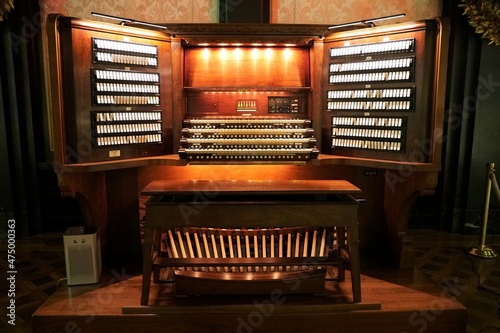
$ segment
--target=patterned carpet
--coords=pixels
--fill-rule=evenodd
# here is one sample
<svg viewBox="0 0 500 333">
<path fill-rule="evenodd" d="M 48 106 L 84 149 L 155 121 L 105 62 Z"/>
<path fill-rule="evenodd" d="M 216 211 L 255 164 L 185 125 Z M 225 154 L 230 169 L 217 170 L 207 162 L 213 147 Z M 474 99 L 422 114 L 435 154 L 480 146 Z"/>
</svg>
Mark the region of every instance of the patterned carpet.
<svg viewBox="0 0 500 333">
<path fill-rule="evenodd" d="M 46 299 L 56 291 L 59 280 L 65 278 L 65 267 L 64 254 L 61 235 L 41 235 L 29 240 L 18 240 L 16 243 L 16 259 L 15 263 L 17 271 L 16 280 L 16 316 L 15 327 L 7 323 L 8 317 L 4 316 L 1 317 L 1 326 L 7 329 L 0 329 L 1 332 L 31 332 L 31 316 L 43 303 Z M 7 258 L 6 251 L 2 251 L 1 261 L 1 267 L 7 267 Z M 8 283 L 6 278 L 2 278 L 0 284 L 1 290 L 8 290 Z M 0 299 L 2 304 L 7 304 L 8 295 L 3 291 Z M 5 249 L 5 241 L 2 239 L 1 247 Z"/>
<path fill-rule="evenodd" d="M 467 307 L 468 311 L 467 326 L 467 333 L 500 333 L 500 318 L 498 312 L 500 285 L 500 259 L 482 259 L 468 255 L 464 251 L 464 244 L 471 243 L 471 238 L 466 236 L 442 233 L 430 230 L 412 230 L 411 234 L 417 255 L 416 267 L 431 278 L 437 285 L 443 287 L 442 296 L 455 298 Z M 16 326 L 7 325 L 7 316 L 2 316 L 0 332 L 31 332 L 30 317 L 36 310 L 57 288 L 58 283 L 62 284 L 65 277 L 65 264 L 61 234 L 43 234 L 28 240 L 18 240 L 16 244 L 17 251 L 16 256 L 17 277 L 16 282 Z M 500 244 L 498 240 L 488 244 L 500 255 Z M 7 267 L 7 257 L 4 250 L 0 260 L 2 267 Z M 8 285 L 6 278 L 2 278 L 0 284 L 2 290 L 8 290 Z M 3 305 L 8 299 L 4 291 L 0 298 Z M 1 239 L 0 244 L 4 249 L 6 245 L 5 241 Z M 439 314 L 438 308 L 435 314 Z"/>
<path fill-rule="evenodd" d="M 462 235 L 443 233 L 430 230 L 414 230 L 412 237 L 417 254 L 416 267 L 431 278 L 443 291 L 445 297 L 452 297 L 456 299 L 467 308 L 467 333 L 500 333 L 500 257 L 494 259 L 485 259 L 469 255 L 465 250 L 471 245 L 477 245 L 479 241 L 479 236 Z M 489 235 L 485 243 L 500 256 L 500 240 Z"/>
<path fill-rule="evenodd" d="M 468 309 L 467 326 L 467 333 L 500 333 L 500 259 L 485 259 L 469 255 L 465 250 L 468 246 L 451 246 L 443 247 L 443 243 L 438 243 L 433 246 L 416 247 L 417 254 L 416 267 L 429 276 L 437 285 L 442 287 L 446 297 L 455 298 Z M 498 242 L 494 245 L 488 244 L 500 255 L 500 248 Z"/>
</svg>

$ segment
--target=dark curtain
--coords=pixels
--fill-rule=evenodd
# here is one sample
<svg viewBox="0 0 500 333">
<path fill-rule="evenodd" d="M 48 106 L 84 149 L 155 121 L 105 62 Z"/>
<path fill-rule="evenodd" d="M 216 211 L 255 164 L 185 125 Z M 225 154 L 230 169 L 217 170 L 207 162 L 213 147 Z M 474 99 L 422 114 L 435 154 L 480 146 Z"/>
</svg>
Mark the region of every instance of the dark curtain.
<svg viewBox="0 0 500 333">
<path fill-rule="evenodd" d="M 37 152 L 43 152 L 43 136 L 41 127 L 43 114 L 41 67 L 41 34 L 40 11 L 38 1 L 14 1 L 15 10 L 11 11 L 7 19 L 0 23 L 0 159 L 0 170 L 1 192 L 0 196 L 1 218 L 1 234 L 5 236 L 6 226 L 6 219 L 16 219 L 16 237 L 21 238 L 36 234 L 41 231 L 40 207 L 38 185 L 37 162 L 44 156 L 37 156 Z"/>
<path fill-rule="evenodd" d="M 467 17 L 463 15 L 462 0 L 448 0 L 443 2 L 443 14 L 450 18 L 452 28 L 449 53 L 447 93 L 447 100 L 444 128 L 447 140 L 443 144 L 443 171 L 440 179 L 441 197 L 441 229 L 454 232 L 464 232 L 470 173 L 470 164 L 474 131 L 475 111 L 470 109 L 471 103 L 477 106 L 477 99 L 476 92 L 479 73 L 482 44 L 480 37 L 468 23 Z"/>
</svg>

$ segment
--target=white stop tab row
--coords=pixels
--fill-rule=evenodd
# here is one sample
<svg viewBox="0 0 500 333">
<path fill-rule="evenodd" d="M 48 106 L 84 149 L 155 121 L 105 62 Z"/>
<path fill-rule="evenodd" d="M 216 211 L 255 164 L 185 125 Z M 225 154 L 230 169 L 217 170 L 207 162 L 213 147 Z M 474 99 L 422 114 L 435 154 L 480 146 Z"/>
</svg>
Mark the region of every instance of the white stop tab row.
<svg viewBox="0 0 500 333">
<path fill-rule="evenodd" d="M 134 53 L 139 53 L 153 55 L 158 55 L 158 51 L 157 46 L 144 44 L 113 40 L 94 38 L 94 42 L 97 49 L 104 49 L 118 51 Z"/>
<path fill-rule="evenodd" d="M 378 43 L 362 44 L 345 46 L 333 48 L 330 49 L 330 57 L 338 57 L 355 55 L 370 54 L 393 52 L 404 52 L 411 51 L 413 47 L 414 43 L 414 39 L 405 39 L 407 40 L 386 41 Z"/>
<path fill-rule="evenodd" d="M 97 146 L 107 146 L 116 145 L 133 144 L 154 143 L 158 143 L 162 142 L 161 134 L 148 134 L 144 135 L 125 135 L 117 136 L 97 137 Z"/>
<path fill-rule="evenodd" d="M 375 138 L 381 138 L 400 139 L 402 136 L 402 130 L 373 129 L 359 128 L 341 128 L 335 127 L 337 128 L 332 128 L 332 136 L 360 137 Z"/>
<path fill-rule="evenodd" d="M 366 102 L 362 101 L 343 101 L 341 102 L 327 102 L 327 110 L 409 110 L 411 107 L 411 101 L 370 101 Z"/>
<path fill-rule="evenodd" d="M 159 85 L 141 84 L 136 84 L 114 83 L 105 83 L 97 82 L 95 85 L 97 92 L 120 92 L 143 93 L 152 93 L 159 94 Z"/>
<path fill-rule="evenodd" d="M 329 90 L 327 93 L 327 98 L 330 99 L 360 98 L 407 98 L 412 97 L 412 88 L 390 88 L 388 89 L 365 89 L 343 90 Z"/>
<path fill-rule="evenodd" d="M 397 71 L 395 72 L 382 72 L 368 73 L 352 74 L 330 75 L 329 80 L 329 84 L 340 83 L 370 82 L 393 81 L 410 80 L 410 71 Z"/>
<path fill-rule="evenodd" d="M 351 148 L 356 148 L 374 150 L 399 151 L 401 151 L 403 146 L 402 142 L 396 141 L 376 141 L 357 139 L 347 139 L 334 138 L 332 141 L 332 148 L 340 147 Z"/>
<path fill-rule="evenodd" d="M 109 62 L 113 63 L 133 65 L 144 66 L 157 66 L 158 62 L 157 58 L 151 57 L 131 55 L 120 54 L 105 52 L 96 52 L 97 61 L 102 62 Z"/>
<path fill-rule="evenodd" d="M 338 72 L 355 71 L 360 71 L 373 70 L 384 69 L 407 68 L 411 66 L 413 62 L 413 58 L 393 58 L 395 59 L 375 60 L 370 60 L 358 62 L 350 62 L 346 63 L 330 64 L 329 69 L 330 73 Z"/>
<path fill-rule="evenodd" d="M 103 70 L 94 70 L 94 75 L 96 79 L 103 80 L 128 81 L 136 81 L 158 83 L 159 81 L 159 73 L 151 73 L 132 71 L 125 71 Z"/>
<path fill-rule="evenodd" d="M 369 126 L 390 127 L 402 127 L 404 118 L 393 118 L 371 117 L 332 117 L 332 125 L 335 126 L 341 125 L 348 126 Z"/>
<path fill-rule="evenodd" d="M 141 132 L 146 132 L 161 131 L 161 123 L 135 123 L 131 124 L 111 124 L 97 125 L 96 130 L 98 134 L 124 133 Z"/>
<path fill-rule="evenodd" d="M 161 111 L 147 111 L 145 112 L 95 112 L 95 121 L 98 122 L 121 121 L 147 121 L 152 120 L 161 121 Z"/>
<path fill-rule="evenodd" d="M 127 95 L 123 96 L 101 95 L 97 95 L 96 100 L 97 104 L 104 104 L 127 105 L 159 105 L 159 96 L 143 96 Z"/>
</svg>

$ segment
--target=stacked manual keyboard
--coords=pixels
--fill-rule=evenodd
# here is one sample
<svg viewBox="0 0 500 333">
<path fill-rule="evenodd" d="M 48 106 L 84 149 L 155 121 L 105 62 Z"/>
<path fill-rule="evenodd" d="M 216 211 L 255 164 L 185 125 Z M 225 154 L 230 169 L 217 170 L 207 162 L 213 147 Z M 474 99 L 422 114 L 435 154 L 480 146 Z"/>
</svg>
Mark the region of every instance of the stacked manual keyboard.
<svg viewBox="0 0 500 333">
<path fill-rule="evenodd" d="M 261 161 L 307 161 L 318 157 L 319 151 L 316 147 L 316 141 L 311 121 L 307 119 L 295 119 L 275 117 L 208 117 L 196 119 L 185 119 L 183 122 L 182 137 L 180 141 L 179 157 L 191 161 L 232 161 L 236 162 Z"/>
</svg>

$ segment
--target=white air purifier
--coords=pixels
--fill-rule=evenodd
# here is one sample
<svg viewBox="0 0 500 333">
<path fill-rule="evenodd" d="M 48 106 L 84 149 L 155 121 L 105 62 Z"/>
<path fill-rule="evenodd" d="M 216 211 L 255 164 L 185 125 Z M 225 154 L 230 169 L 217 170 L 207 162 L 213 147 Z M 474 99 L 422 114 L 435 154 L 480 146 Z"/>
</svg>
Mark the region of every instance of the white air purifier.
<svg viewBox="0 0 500 333">
<path fill-rule="evenodd" d="M 99 283 L 102 269 L 100 242 L 97 230 L 87 230 L 87 228 L 79 226 L 80 227 L 70 227 L 63 236 L 64 244 L 67 283 L 70 286 Z"/>
</svg>

